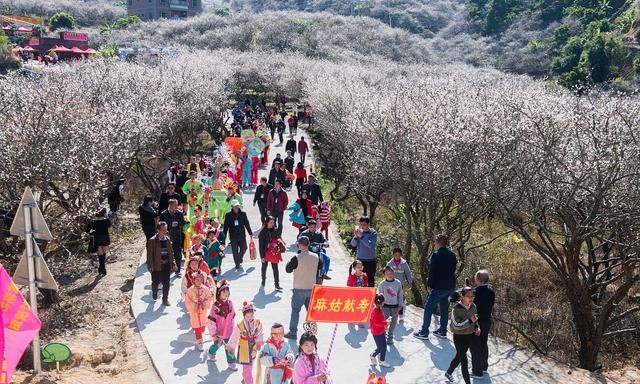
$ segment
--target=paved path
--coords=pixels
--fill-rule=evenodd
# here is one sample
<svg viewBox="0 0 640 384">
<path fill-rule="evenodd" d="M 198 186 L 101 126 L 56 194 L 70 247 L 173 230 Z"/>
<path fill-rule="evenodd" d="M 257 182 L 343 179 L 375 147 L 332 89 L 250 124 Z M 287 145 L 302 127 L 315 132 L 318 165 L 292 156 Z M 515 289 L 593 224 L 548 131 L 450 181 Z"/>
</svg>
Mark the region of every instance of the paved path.
<svg viewBox="0 0 640 384">
<path fill-rule="evenodd" d="M 170 299 L 172 306 L 167 308 L 160 305 L 161 301 L 152 301 L 150 291 L 150 274 L 146 271 L 145 255 L 142 254 L 134 285 L 131 308 L 144 342 L 159 374 L 165 383 L 217 383 L 240 384 L 242 371 L 235 372 L 229 371 L 222 352 L 218 353 L 218 363 L 208 360 L 206 351 L 211 342 L 205 343 L 205 353 L 195 349 L 193 332 L 190 328 L 188 315 L 180 301 L 180 280 L 173 278 Z M 376 373 L 385 375 L 391 384 L 429 383 L 445 383 L 443 373 L 455 353 L 452 341 L 433 338 L 427 341 L 417 340 L 410 335 L 421 323 L 420 309 L 409 308 L 404 324 L 399 324 L 395 332 L 396 341 L 387 354 L 387 361 L 393 366 Z M 256 317 L 262 320 L 266 332 L 275 321 L 287 325 L 289 320 L 292 276 L 284 272 L 284 265 L 294 254 L 296 246 L 290 246 L 280 266 L 282 293 L 274 290 L 271 268 L 267 269 L 267 283 L 265 288 L 260 288 L 260 262 L 245 259 L 244 270 L 240 274 L 232 270 L 233 264 L 231 254 L 223 262 L 223 276 L 231 281 L 231 297 L 237 309 L 245 299 L 253 301 L 257 308 Z M 529 351 L 517 349 L 492 337 L 490 341 L 490 376 L 473 382 L 482 383 L 536 384 L 541 383 L 599 383 L 583 371 L 572 371 L 566 367 L 541 358 Z M 359 330 L 355 326 L 340 325 L 338 331 L 330 363 L 331 375 L 334 384 L 364 383 L 370 368 L 368 354 L 374 350 L 374 342 L 367 329 Z M 332 260 L 329 285 L 345 285 L 349 261 L 345 250 L 331 237 L 329 252 Z M 260 216 L 257 208 L 251 207 L 252 191 L 245 191 L 244 200 L 253 231 L 260 228 Z M 319 353 L 325 355 L 334 325 L 322 323 L 319 327 Z M 289 245 L 295 242 L 297 230 L 292 227 L 285 213 L 284 238 Z M 284 146 L 274 145 L 270 152 L 271 161 L 277 152 L 284 154 Z M 458 369 L 454 375 L 461 384 L 463 382 Z M 266 169 L 260 169 L 260 177 L 269 173 Z M 290 200 L 294 199 L 295 189 L 289 193 Z M 301 324 L 305 315 L 304 308 L 301 314 Z M 296 351 L 298 344 L 292 342 Z"/>
</svg>

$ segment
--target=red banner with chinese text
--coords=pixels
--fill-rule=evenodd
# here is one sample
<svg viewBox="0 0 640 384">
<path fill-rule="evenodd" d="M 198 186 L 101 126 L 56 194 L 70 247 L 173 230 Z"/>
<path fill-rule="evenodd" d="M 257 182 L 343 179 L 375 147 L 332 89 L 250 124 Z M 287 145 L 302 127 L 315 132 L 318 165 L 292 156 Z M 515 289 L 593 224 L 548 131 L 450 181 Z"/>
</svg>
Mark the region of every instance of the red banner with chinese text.
<svg viewBox="0 0 640 384">
<path fill-rule="evenodd" d="M 2 363 L 0 366 L 0 384 L 6 384 L 10 382 L 13 373 L 25 350 L 31 342 L 41 327 L 41 323 L 39 319 L 30 307 L 2 265 L 0 265 L 0 308 L 3 337 L 3 344 Z"/>
<path fill-rule="evenodd" d="M 336 287 L 332 286 L 315 285 L 312 291 L 309 308 L 306 318 L 306 322 L 333 323 L 364 323 L 368 321 L 372 310 L 377 288 Z"/>
</svg>

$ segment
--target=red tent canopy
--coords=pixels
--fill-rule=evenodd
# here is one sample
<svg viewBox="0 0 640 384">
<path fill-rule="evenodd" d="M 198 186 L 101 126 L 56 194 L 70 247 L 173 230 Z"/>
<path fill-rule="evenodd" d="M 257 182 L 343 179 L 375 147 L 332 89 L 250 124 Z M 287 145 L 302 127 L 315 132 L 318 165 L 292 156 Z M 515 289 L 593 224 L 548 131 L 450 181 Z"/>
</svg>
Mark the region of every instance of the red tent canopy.
<svg viewBox="0 0 640 384">
<path fill-rule="evenodd" d="M 52 50 L 57 53 L 63 53 L 72 52 L 72 49 L 67 48 L 61 45 L 60 46 L 56 46 L 51 49 Z"/>
<path fill-rule="evenodd" d="M 12 49 L 12 51 L 13 53 L 17 53 L 23 51 L 23 48 L 19 46 L 18 46 Z"/>
<path fill-rule="evenodd" d="M 13 29 L 9 26 L 3 26 L 2 29 L 5 30 L 10 30 Z"/>
<path fill-rule="evenodd" d="M 23 50 L 27 52 L 36 52 L 36 50 L 30 46 L 26 46 Z"/>
<path fill-rule="evenodd" d="M 86 54 L 88 53 L 83 50 L 75 46 L 73 47 L 72 47 L 70 51 L 74 53 L 81 54 Z"/>
<path fill-rule="evenodd" d="M 19 32 L 33 32 L 33 29 L 32 28 L 20 27 L 16 30 Z"/>
<path fill-rule="evenodd" d="M 90 54 L 94 54 L 97 52 L 94 49 L 90 48 L 88 48 L 85 52 L 85 53 Z"/>
</svg>

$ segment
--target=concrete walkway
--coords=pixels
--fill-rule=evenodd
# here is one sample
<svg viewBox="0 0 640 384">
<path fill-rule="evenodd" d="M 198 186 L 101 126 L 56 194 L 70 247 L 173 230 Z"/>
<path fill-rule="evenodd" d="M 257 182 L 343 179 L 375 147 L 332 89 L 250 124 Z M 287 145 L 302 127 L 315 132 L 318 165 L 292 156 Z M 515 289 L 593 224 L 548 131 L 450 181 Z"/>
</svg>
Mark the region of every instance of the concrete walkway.
<svg viewBox="0 0 640 384">
<path fill-rule="evenodd" d="M 228 369 L 222 352 L 218 352 L 217 363 L 207 359 L 207 351 L 210 342 L 205 343 L 205 353 L 195 350 L 194 334 L 189 325 L 189 318 L 180 299 L 180 280 L 173 278 L 170 293 L 171 307 L 161 307 L 161 300 L 153 302 L 150 290 L 151 280 L 145 264 L 146 256 L 142 253 L 137 271 L 131 303 L 131 308 L 146 347 L 161 378 L 166 384 L 183 383 L 227 383 L 240 384 L 242 371 L 233 372 Z M 387 360 L 393 367 L 375 371 L 385 376 L 391 384 L 427 383 L 445 383 L 444 372 L 455 353 L 452 341 L 433 338 L 425 342 L 410 336 L 421 325 L 421 310 L 411 306 L 404 321 L 395 330 L 395 344 L 388 349 Z M 231 298 L 237 310 L 245 300 L 254 302 L 257 308 L 256 317 L 262 320 L 266 333 L 273 322 L 283 323 L 288 329 L 292 281 L 292 275 L 285 273 L 284 265 L 294 254 L 296 247 L 290 245 L 280 266 L 282 292 L 274 291 L 271 267 L 267 271 L 266 288 L 260 288 L 260 261 L 250 261 L 247 253 L 241 272 L 234 272 L 231 254 L 223 262 L 223 276 L 231 282 Z M 489 375 L 473 383 L 535 384 L 544 383 L 601 383 L 586 372 L 569 368 L 539 357 L 530 351 L 518 349 L 491 337 Z M 329 366 L 334 384 L 364 384 L 370 368 L 369 354 L 376 348 L 367 328 L 360 330 L 353 326 L 339 325 Z M 330 275 L 333 279 L 325 283 L 328 285 L 346 285 L 349 261 L 348 254 L 332 236 L 328 253 L 332 259 Z M 261 227 L 258 209 L 251 206 L 254 190 L 247 190 L 244 194 L 245 207 L 254 233 Z M 333 324 L 319 324 L 318 350 L 321 355 L 326 354 L 333 329 Z M 283 238 L 290 244 L 294 244 L 297 232 L 285 215 Z M 284 146 L 274 144 L 270 152 L 270 162 L 278 152 L 285 156 Z M 459 369 L 453 374 L 459 383 L 463 382 Z M 295 188 L 289 194 L 290 201 L 295 201 Z M 260 169 L 260 176 L 268 175 L 268 170 Z M 306 313 L 303 308 L 301 315 L 301 324 Z M 297 342 L 291 341 L 293 347 L 297 352 Z M 297 335 L 302 333 L 301 325 Z M 308 155 L 307 164 L 312 159 Z"/>
</svg>

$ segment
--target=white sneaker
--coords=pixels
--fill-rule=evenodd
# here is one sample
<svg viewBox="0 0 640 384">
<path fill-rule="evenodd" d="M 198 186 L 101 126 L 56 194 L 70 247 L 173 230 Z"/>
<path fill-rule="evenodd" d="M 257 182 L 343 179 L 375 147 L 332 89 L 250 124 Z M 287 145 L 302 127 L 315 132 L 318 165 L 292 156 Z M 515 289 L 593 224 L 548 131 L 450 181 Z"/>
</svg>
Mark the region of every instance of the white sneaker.
<svg viewBox="0 0 640 384">
<path fill-rule="evenodd" d="M 371 365 L 375 366 L 376 364 L 377 366 L 377 362 L 376 357 L 372 356 L 374 355 L 372 354 L 369 355 L 371 361 Z"/>
<path fill-rule="evenodd" d="M 390 365 L 385 361 L 380 361 L 379 363 L 380 367 L 389 368 L 392 366 Z"/>
</svg>

